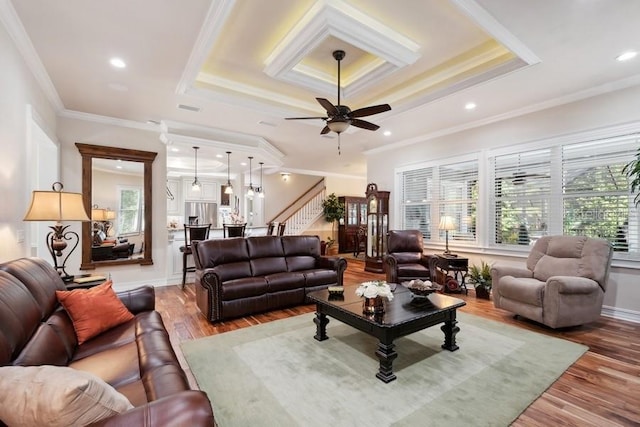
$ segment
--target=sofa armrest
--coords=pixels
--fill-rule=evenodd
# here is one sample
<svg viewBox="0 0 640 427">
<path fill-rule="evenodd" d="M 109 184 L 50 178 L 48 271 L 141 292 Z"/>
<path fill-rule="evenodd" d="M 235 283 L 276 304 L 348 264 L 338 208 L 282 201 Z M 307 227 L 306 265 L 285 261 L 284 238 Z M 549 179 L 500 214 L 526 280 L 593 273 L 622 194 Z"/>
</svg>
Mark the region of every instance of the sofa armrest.
<svg viewBox="0 0 640 427">
<path fill-rule="evenodd" d="M 552 290 L 556 290 L 557 293 L 562 294 L 591 294 L 599 289 L 599 284 L 595 281 L 589 278 L 570 276 L 552 276 L 547 281 L 547 289 Z"/>
<path fill-rule="evenodd" d="M 119 427 L 136 426 L 144 427 L 161 426 L 165 427 L 178 426 L 203 426 L 210 427 L 214 425 L 214 418 L 210 402 L 205 393 L 201 391 L 189 390 L 153 401 L 124 413 L 110 417 L 99 422 L 91 424 L 91 426 Z"/>
<path fill-rule="evenodd" d="M 343 275 L 346 270 L 347 266 L 347 262 L 345 258 L 337 256 L 321 256 L 316 259 L 316 266 L 319 268 L 331 269 L 337 272 L 337 286 L 343 286 Z"/>
<path fill-rule="evenodd" d="M 383 269 L 386 275 L 386 281 L 389 283 L 397 283 L 398 281 L 397 271 L 398 263 L 396 258 L 392 254 L 388 254 L 383 257 Z"/>
<path fill-rule="evenodd" d="M 146 311 L 151 311 L 155 309 L 155 291 L 153 287 L 149 286 L 143 286 L 130 290 L 117 292 L 117 295 L 128 309 L 131 313 L 135 314 Z"/>
</svg>

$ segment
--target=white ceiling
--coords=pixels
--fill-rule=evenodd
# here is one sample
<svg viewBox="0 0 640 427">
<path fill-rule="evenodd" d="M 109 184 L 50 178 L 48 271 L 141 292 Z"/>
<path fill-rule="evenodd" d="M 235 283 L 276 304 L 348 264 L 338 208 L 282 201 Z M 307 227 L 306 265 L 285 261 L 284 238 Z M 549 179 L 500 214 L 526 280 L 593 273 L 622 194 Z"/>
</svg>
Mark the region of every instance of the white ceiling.
<svg viewBox="0 0 640 427">
<path fill-rule="evenodd" d="M 252 154 L 254 172 L 263 161 L 266 173 L 280 171 L 347 176 L 366 176 L 365 150 L 389 148 L 520 114 L 640 83 L 640 57 L 621 64 L 614 57 L 629 49 L 640 50 L 640 0 L 541 0 L 527 2 L 508 0 L 274 0 L 160 0 L 67 0 L 60 2 L 40 0 L 0 0 L 0 15 L 60 115 L 101 121 L 122 120 L 123 124 L 157 129 L 169 151 L 168 165 L 173 174 L 193 171 L 193 146 L 199 146 L 199 175 L 226 175 L 226 151 L 231 151 L 231 171 L 247 170 L 238 164 Z M 337 48 L 347 51 L 342 66 L 342 102 L 353 109 L 389 102 L 392 111 L 364 118 L 382 127 L 375 132 L 352 127 L 340 137 L 341 151 L 338 155 L 336 134 L 320 137 L 323 120 L 285 121 L 285 117 L 326 115 L 314 98 L 323 97 L 337 104 L 337 64 L 330 53 Z M 122 70 L 108 65 L 111 57 L 121 57 L 128 65 Z M 200 108 L 199 113 L 180 109 L 179 104 Z M 478 104 L 476 110 L 463 109 L 468 101 Z"/>
</svg>

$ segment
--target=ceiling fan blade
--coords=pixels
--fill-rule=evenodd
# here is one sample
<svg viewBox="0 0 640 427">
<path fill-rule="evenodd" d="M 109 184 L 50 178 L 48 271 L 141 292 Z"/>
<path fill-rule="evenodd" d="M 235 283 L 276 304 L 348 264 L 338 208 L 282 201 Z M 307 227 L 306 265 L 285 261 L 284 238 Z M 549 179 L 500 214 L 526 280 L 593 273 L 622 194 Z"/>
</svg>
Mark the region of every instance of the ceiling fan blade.
<svg viewBox="0 0 640 427">
<path fill-rule="evenodd" d="M 329 118 L 327 117 L 291 117 L 289 118 L 285 118 L 285 120 L 298 120 L 315 119 L 319 119 L 326 120 Z"/>
<path fill-rule="evenodd" d="M 327 126 L 326 126 L 322 129 L 321 134 L 322 135 L 326 134 L 330 132 L 330 128 Z"/>
<path fill-rule="evenodd" d="M 351 112 L 350 117 L 362 117 L 376 114 L 391 110 L 390 104 L 380 104 L 382 105 L 371 106 L 358 109 Z"/>
<path fill-rule="evenodd" d="M 327 112 L 329 116 L 335 116 L 339 114 L 338 110 L 331 102 L 326 99 L 322 98 L 316 98 L 316 99 L 322 106 Z"/>
<path fill-rule="evenodd" d="M 379 126 L 369 122 L 363 120 L 357 119 L 352 119 L 351 121 L 351 125 L 361 128 L 374 131 L 380 128 L 379 127 Z"/>
</svg>

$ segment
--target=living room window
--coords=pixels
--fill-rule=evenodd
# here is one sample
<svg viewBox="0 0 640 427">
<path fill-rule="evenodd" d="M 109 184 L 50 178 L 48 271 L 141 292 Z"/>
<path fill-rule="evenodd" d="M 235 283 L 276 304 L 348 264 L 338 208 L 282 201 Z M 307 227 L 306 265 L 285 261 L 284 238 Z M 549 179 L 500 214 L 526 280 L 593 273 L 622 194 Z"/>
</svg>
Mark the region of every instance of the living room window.
<svg viewBox="0 0 640 427">
<path fill-rule="evenodd" d="M 404 229 L 419 229 L 427 240 L 445 242 L 445 231 L 438 229 L 440 218 L 445 215 L 450 216 L 454 221 L 456 229 L 449 232 L 449 240 L 461 242 L 476 242 L 476 218 L 478 191 L 478 158 L 469 159 L 466 158 L 435 166 L 426 166 L 401 172 L 401 214 Z"/>
<path fill-rule="evenodd" d="M 491 209 L 493 229 L 493 244 L 500 245 L 528 245 L 537 238 L 547 233 L 549 229 L 550 209 L 552 197 L 551 184 L 551 148 L 501 155 L 490 158 L 490 162 L 493 173 L 491 201 Z"/>
<path fill-rule="evenodd" d="M 142 212 L 143 202 L 143 193 L 142 188 L 138 187 L 124 186 L 118 186 L 118 231 L 119 235 L 125 235 L 138 234 L 144 231 L 144 216 Z"/>
<path fill-rule="evenodd" d="M 640 254 L 638 218 L 638 212 L 633 202 L 634 195 L 629 192 L 629 183 L 622 170 L 627 163 L 634 158 L 638 143 L 636 136 L 624 137 L 567 145 L 562 148 L 563 214 L 563 230 L 565 235 L 581 235 L 604 238 L 612 242 L 618 258 L 624 258 L 623 253 Z"/>
</svg>

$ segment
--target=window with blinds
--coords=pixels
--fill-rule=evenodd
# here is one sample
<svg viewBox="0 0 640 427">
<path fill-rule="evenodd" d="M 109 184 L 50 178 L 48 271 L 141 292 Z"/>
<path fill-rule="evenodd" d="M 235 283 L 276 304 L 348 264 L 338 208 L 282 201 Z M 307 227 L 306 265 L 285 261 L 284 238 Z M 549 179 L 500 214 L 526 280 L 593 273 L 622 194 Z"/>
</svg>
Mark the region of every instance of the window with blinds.
<svg viewBox="0 0 640 427">
<path fill-rule="evenodd" d="M 439 187 L 438 202 L 440 218 L 447 216 L 453 219 L 455 229 L 449 232 L 449 239 L 461 242 L 476 242 L 476 233 L 478 186 L 478 160 L 469 161 L 443 165 L 438 168 Z M 441 240 L 445 240 L 445 230 L 439 230 Z"/>
<path fill-rule="evenodd" d="M 402 173 L 402 193 L 401 204 L 403 223 L 403 229 L 416 229 L 421 231 L 426 239 L 431 239 L 431 233 L 430 229 L 431 223 L 431 212 L 433 185 L 433 168 L 427 167 L 418 169 L 406 171 Z"/>
<path fill-rule="evenodd" d="M 527 245 L 541 235 L 547 234 L 549 222 L 551 195 L 551 149 L 541 149 L 532 151 L 495 156 L 491 160 L 494 174 L 491 202 L 494 228 L 493 232 L 493 243 L 500 245 Z"/>
<path fill-rule="evenodd" d="M 406 171 L 401 174 L 402 186 L 401 209 L 404 229 L 419 229 L 427 239 L 445 242 L 445 231 L 438 229 L 440 218 L 446 215 L 452 217 L 456 228 L 449 231 L 449 241 L 456 240 L 460 242 L 476 242 L 477 203 L 478 193 L 478 160 L 474 160 L 451 163 L 434 167 L 427 167 Z"/>
<path fill-rule="evenodd" d="M 638 146 L 638 140 L 633 136 L 567 145 L 562 148 L 563 232 L 568 235 L 582 235 L 607 239 L 613 244 L 615 251 L 626 253 L 640 253 L 639 241 L 638 212 L 633 202 L 634 197 L 629 191 L 629 183 L 622 170 L 627 163 L 633 159 Z"/>
</svg>

